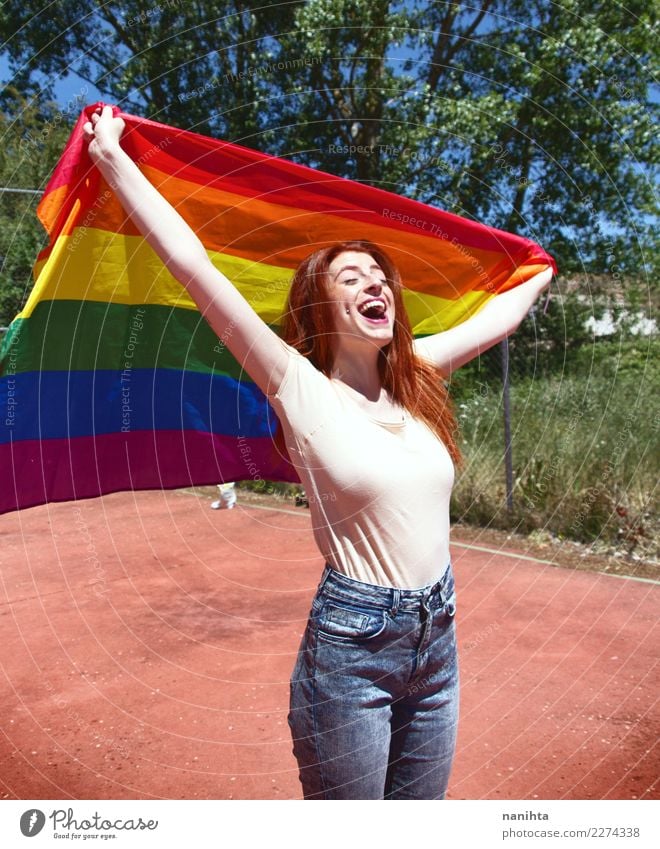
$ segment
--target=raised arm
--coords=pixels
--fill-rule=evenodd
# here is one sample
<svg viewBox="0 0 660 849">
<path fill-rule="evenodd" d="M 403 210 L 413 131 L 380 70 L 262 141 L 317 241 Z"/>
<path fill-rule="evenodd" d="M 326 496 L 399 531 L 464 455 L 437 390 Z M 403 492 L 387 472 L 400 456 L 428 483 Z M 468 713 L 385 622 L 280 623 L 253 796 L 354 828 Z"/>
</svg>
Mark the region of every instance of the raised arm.
<svg viewBox="0 0 660 849">
<path fill-rule="evenodd" d="M 516 330 L 537 298 L 549 286 L 553 272 L 549 267 L 524 283 L 491 299 L 478 313 L 455 327 L 448 330 L 416 341 L 415 348 L 417 353 L 434 362 L 447 375 L 504 339 Z"/>
<path fill-rule="evenodd" d="M 94 113 L 84 129 L 91 157 L 117 196 L 124 210 L 172 274 L 186 289 L 211 327 L 259 387 L 266 393 L 276 391 L 284 375 L 287 361 L 286 348 L 280 339 L 257 314 L 232 284 L 211 262 L 201 242 L 185 221 L 145 177 L 121 147 L 119 141 L 124 128 L 123 119 L 113 117 L 111 106 L 105 106 L 100 113 Z"/>
</svg>

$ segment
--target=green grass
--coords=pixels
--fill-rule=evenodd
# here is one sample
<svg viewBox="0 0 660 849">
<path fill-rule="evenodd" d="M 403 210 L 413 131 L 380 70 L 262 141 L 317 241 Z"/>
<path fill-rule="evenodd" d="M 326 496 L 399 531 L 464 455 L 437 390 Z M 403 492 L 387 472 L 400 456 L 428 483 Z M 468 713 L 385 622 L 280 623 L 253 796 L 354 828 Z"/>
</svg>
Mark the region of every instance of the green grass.
<svg viewBox="0 0 660 849">
<path fill-rule="evenodd" d="M 657 365 L 633 346 L 632 357 L 592 355 L 575 374 L 515 382 L 511 389 L 514 512 L 507 513 L 505 493 L 501 388 L 497 382 L 481 383 L 471 396 L 463 386 L 457 409 L 463 435 L 464 467 L 458 473 L 452 504 L 452 519 L 527 532 L 542 529 L 563 538 L 594 542 L 644 556 L 657 556 L 658 525 L 653 506 L 658 477 L 658 424 L 660 420 Z M 613 355 L 617 348 L 603 349 Z"/>
</svg>

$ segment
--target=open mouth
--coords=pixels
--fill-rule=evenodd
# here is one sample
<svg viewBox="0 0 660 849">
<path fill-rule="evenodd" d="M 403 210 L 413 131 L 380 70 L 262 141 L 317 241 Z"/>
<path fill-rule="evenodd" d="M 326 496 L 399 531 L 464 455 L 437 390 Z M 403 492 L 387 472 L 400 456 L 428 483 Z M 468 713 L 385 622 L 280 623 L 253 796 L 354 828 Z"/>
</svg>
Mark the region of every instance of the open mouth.
<svg viewBox="0 0 660 849">
<path fill-rule="evenodd" d="M 387 307 L 384 301 L 380 299 L 372 299 L 359 304 L 358 311 L 361 316 L 371 323 L 378 324 L 383 324 L 388 322 Z"/>
</svg>

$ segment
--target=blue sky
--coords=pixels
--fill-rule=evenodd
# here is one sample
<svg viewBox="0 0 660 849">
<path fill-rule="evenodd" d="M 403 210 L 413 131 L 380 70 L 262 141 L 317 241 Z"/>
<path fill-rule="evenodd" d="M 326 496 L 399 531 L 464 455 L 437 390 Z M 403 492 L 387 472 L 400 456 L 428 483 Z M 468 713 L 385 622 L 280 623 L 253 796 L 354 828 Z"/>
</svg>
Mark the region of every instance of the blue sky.
<svg viewBox="0 0 660 849">
<path fill-rule="evenodd" d="M 73 100 L 79 100 L 83 96 L 86 104 L 105 99 L 100 92 L 90 83 L 72 72 L 64 76 L 59 77 L 55 82 L 54 91 L 56 101 L 59 105 L 64 106 Z M 3 52 L 0 56 L 0 85 L 4 86 L 11 82 L 13 76 L 7 54 Z"/>
</svg>

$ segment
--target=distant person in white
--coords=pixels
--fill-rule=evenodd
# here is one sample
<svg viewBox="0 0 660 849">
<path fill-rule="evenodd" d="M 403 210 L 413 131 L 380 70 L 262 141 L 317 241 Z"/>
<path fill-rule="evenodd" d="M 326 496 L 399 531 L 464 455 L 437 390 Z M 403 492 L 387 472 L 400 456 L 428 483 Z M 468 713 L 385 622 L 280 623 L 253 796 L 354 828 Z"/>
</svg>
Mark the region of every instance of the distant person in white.
<svg viewBox="0 0 660 849">
<path fill-rule="evenodd" d="M 234 482 L 217 484 L 220 498 L 211 502 L 211 508 L 215 510 L 222 509 L 233 509 L 237 501 L 236 491 Z"/>
</svg>

